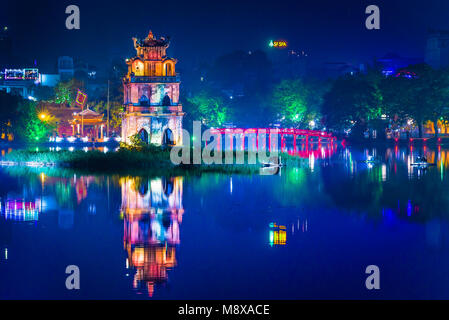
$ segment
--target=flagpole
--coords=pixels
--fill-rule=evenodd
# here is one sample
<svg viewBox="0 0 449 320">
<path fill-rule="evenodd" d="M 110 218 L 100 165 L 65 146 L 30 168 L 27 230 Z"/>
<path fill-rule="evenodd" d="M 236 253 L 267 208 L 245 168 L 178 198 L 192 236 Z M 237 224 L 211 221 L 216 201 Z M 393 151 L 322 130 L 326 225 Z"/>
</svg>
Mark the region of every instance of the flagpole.
<svg viewBox="0 0 449 320">
<path fill-rule="evenodd" d="M 107 102 L 107 137 L 109 137 L 109 79 L 108 81 L 108 87 Z"/>
</svg>

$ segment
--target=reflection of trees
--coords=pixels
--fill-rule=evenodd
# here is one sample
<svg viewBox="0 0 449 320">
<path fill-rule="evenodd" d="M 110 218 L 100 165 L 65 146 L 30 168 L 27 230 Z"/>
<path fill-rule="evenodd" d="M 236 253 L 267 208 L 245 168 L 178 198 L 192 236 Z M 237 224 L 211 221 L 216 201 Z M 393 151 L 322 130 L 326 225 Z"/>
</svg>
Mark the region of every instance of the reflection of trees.
<svg viewBox="0 0 449 320">
<path fill-rule="evenodd" d="M 128 255 L 129 266 L 135 269 L 133 287 L 139 290 L 145 288 L 150 296 L 153 295 L 155 284 L 164 283 L 168 278 L 168 271 L 176 265 L 176 246 L 180 241 L 179 226 L 182 221 L 183 210 L 182 201 L 183 177 L 169 178 L 158 178 L 154 179 L 125 177 L 120 179 L 122 194 L 122 204 L 121 208 L 124 219 L 124 247 Z"/>
<path fill-rule="evenodd" d="M 438 167 L 432 167 L 425 171 L 418 172 L 415 168 L 408 169 L 407 164 L 399 158 L 389 157 L 387 152 L 387 163 L 375 165 L 371 168 L 360 167 L 353 176 L 348 175 L 343 165 L 335 165 L 322 168 L 322 174 L 325 191 L 339 208 L 367 215 L 376 219 L 381 219 L 383 214 L 388 211 L 402 218 L 422 222 L 430 220 L 436 217 L 448 218 L 449 198 L 446 191 L 449 187 L 449 181 L 440 177 L 442 170 L 438 161 Z M 428 159 L 433 159 L 436 155 L 430 154 Z M 408 173 L 412 169 L 412 178 Z"/>
</svg>

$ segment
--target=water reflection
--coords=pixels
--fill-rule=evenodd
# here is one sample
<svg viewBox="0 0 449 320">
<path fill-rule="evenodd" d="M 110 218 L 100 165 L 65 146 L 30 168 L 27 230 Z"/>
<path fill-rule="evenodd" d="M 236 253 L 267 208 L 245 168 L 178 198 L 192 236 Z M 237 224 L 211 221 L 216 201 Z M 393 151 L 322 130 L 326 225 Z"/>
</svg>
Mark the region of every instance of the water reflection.
<svg viewBox="0 0 449 320">
<path fill-rule="evenodd" d="M 150 179 L 140 178 L 131 178 L 127 177 L 120 179 L 122 198 L 121 210 L 124 218 L 124 247 L 127 252 L 127 266 L 135 270 L 133 285 L 140 293 L 144 288 L 150 297 L 153 296 L 156 284 L 163 283 L 168 280 L 168 271 L 176 266 L 176 247 L 180 242 L 180 226 L 184 211 L 182 203 L 183 187 L 183 177 Z"/>
<path fill-rule="evenodd" d="M 285 167 L 279 176 L 205 174 L 200 176 L 174 177 L 130 177 L 81 174 L 77 172 L 47 168 L 32 168 L 25 170 L 13 167 L 0 168 L 0 298 L 16 295 L 27 298 L 38 298 L 50 291 L 56 298 L 67 293 L 61 286 L 36 292 L 36 297 L 20 293 L 40 286 L 30 269 L 49 274 L 46 281 L 68 264 L 79 263 L 96 289 L 83 291 L 78 298 L 136 298 L 136 293 L 143 293 L 138 297 L 169 298 L 248 298 L 248 291 L 260 293 L 259 298 L 313 298 L 358 297 L 359 292 L 342 289 L 338 279 L 351 280 L 352 274 L 339 274 L 372 260 L 381 261 L 398 280 L 404 276 L 415 277 L 409 265 L 445 272 L 449 263 L 448 251 L 449 243 L 449 197 L 446 191 L 449 187 L 449 150 L 440 147 L 416 146 L 393 146 L 385 148 L 344 148 L 340 146 L 333 155 L 324 159 L 313 153 L 308 155 L 312 161 L 301 161 L 302 167 Z M 437 165 L 422 171 L 408 165 L 418 156 L 423 156 Z M 313 279 L 325 273 L 326 287 L 314 287 Z M 404 281 L 395 292 L 408 293 L 411 281 Z M 389 264 L 399 251 L 403 260 Z M 429 281 L 437 282 L 429 271 Z M 189 212 L 183 223 L 184 208 Z M 430 249 L 436 256 L 425 255 Z M 377 161 L 365 162 L 370 156 Z M 323 265 L 336 265 L 334 270 Z"/>
</svg>

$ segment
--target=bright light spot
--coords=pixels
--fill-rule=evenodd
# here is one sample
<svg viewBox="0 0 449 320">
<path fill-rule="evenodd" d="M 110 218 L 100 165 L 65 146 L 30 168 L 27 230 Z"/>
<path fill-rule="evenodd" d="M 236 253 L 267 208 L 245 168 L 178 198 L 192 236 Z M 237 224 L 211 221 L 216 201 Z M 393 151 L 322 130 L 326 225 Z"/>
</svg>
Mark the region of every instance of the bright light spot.
<svg viewBox="0 0 449 320">
<path fill-rule="evenodd" d="M 33 101 L 37 101 L 37 99 L 36 98 L 32 96 L 28 96 L 28 99 Z"/>
<path fill-rule="evenodd" d="M 314 128 L 316 124 L 314 120 L 312 120 L 309 122 L 309 126 L 312 128 Z"/>
<path fill-rule="evenodd" d="M 71 143 L 72 143 L 77 139 L 75 137 L 71 136 L 72 137 L 68 137 L 67 140 Z"/>
</svg>

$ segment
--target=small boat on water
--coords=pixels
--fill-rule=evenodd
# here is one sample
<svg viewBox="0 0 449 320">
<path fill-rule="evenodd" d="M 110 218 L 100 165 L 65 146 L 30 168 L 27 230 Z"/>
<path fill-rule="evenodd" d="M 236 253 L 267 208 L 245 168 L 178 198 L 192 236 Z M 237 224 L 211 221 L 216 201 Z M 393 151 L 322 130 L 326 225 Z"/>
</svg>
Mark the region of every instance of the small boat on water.
<svg viewBox="0 0 449 320">
<path fill-rule="evenodd" d="M 421 167 L 436 166 L 436 164 L 434 163 L 422 162 L 418 162 L 416 163 L 412 163 L 409 165 L 417 167 Z"/>
<path fill-rule="evenodd" d="M 427 158 L 425 157 L 417 157 L 415 161 L 417 162 L 415 162 L 410 164 L 411 166 L 418 167 L 423 167 L 436 166 L 436 164 L 435 163 L 431 163 L 427 162 Z"/>
<path fill-rule="evenodd" d="M 269 162 L 262 162 L 261 165 L 264 168 L 270 168 L 281 167 L 285 167 L 285 164 L 283 164 L 280 157 L 272 159 L 271 158 Z"/>
</svg>

